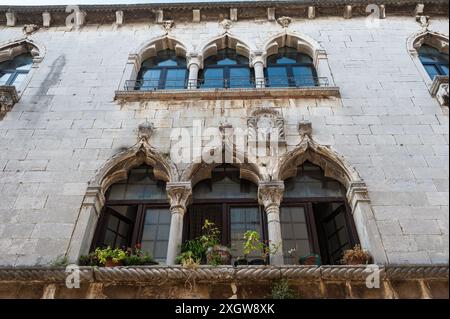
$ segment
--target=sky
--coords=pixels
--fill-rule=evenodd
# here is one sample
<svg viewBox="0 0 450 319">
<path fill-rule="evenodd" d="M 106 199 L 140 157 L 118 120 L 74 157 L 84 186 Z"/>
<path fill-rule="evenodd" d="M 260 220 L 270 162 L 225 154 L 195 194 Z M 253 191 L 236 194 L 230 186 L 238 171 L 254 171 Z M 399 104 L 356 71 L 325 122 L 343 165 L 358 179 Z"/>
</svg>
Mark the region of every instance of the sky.
<svg viewBox="0 0 450 319">
<path fill-rule="evenodd" d="M 127 4 L 150 3 L 160 3 L 199 2 L 219 2 L 222 0 L 0 0 L 0 5 L 18 5 L 22 6 L 33 5 L 70 5 L 101 4 Z M 225 1 L 231 1 L 227 0 Z"/>
</svg>

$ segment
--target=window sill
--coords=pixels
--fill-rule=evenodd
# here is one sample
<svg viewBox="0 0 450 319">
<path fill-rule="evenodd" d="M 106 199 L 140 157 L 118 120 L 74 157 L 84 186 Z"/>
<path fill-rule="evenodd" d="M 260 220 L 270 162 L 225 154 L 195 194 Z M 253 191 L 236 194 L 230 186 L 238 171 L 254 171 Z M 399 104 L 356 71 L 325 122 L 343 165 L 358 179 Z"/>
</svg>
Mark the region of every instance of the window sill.
<svg viewBox="0 0 450 319">
<path fill-rule="evenodd" d="M 340 92 L 338 87 L 302 87 L 300 88 L 268 88 L 228 89 L 203 89 L 181 90 L 166 90 L 144 91 L 116 91 L 115 96 L 115 100 L 123 102 L 130 102 L 146 100 L 181 100 L 194 99 L 205 100 L 228 99 L 256 99 L 291 98 L 318 97 L 322 98 L 327 97 L 340 97 Z"/>
<path fill-rule="evenodd" d="M 17 91 L 15 87 L 16 86 L 0 86 L 0 114 L 3 114 L 10 111 L 17 102 L 18 102 L 19 98 Z"/>
</svg>

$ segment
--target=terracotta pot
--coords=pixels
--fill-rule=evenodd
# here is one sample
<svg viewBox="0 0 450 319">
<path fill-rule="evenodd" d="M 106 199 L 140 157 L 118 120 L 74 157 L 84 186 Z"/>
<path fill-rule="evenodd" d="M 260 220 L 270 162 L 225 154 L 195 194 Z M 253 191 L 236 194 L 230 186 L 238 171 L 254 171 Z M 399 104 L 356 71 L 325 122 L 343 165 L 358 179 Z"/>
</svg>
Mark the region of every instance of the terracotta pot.
<svg viewBox="0 0 450 319">
<path fill-rule="evenodd" d="M 122 266 L 122 262 L 121 261 L 117 262 L 114 262 L 112 258 L 109 258 L 106 260 L 105 267 L 113 267 Z"/>
<path fill-rule="evenodd" d="M 217 246 L 211 247 L 209 248 L 207 252 L 207 260 L 209 263 L 210 258 L 215 254 L 219 255 L 222 261 L 222 265 L 231 265 L 231 260 L 232 258 L 231 253 L 228 247 L 219 245 L 215 245 Z"/>
</svg>

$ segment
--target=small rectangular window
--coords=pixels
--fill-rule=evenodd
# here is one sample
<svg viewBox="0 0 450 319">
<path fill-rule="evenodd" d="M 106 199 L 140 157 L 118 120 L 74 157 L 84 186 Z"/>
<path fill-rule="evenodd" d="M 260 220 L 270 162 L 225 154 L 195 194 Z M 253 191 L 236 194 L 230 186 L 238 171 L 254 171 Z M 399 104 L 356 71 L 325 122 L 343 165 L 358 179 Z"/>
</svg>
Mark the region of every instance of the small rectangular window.
<svg viewBox="0 0 450 319">
<path fill-rule="evenodd" d="M 142 249 L 150 254 L 157 262 L 165 262 L 167 254 L 170 226 L 171 216 L 168 209 L 160 208 L 150 208 L 146 210 L 141 245 L 142 243 Z"/>
</svg>

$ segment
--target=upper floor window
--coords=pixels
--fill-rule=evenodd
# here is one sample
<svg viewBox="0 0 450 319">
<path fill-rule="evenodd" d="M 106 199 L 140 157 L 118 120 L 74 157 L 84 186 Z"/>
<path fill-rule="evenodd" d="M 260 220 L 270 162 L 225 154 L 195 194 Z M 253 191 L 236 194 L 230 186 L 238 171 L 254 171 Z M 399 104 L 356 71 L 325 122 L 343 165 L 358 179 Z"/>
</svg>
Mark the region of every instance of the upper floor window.
<svg viewBox="0 0 450 319">
<path fill-rule="evenodd" d="M 291 87 L 314 86 L 318 85 L 317 80 L 317 74 L 311 57 L 303 53 L 299 53 L 295 48 L 285 47 L 278 50 L 278 53 L 268 57 L 266 73 L 267 83 L 267 87 Z"/>
<path fill-rule="evenodd" d="M 0 63 L 0 85 L 13 85 L 17 87 L 22 83 L 29 72 L 32 66 L 33 62 L 33 58 L 30 53 L 26 53 L 17 56 L 11 60 L 5 61 Z"/>
<path fill-rule="evenodd" d="M 204 61 L 204 67 L 203 71 L 200 75 L 200 88 L 246 88 L 253 87 L 252 82 L 252 73 L 249 64 L 249 58 L 239 54 L 233 49 L 226 48 L 217 52 L 217 54 L 209 57 Z"/>
<path fill-rule="evenodd" d="M 157 55 L 148 59 L 143 62 L 137 78 L 135 90 L 175 89 L 182 89 L 186 88 L 187 79 L 188 75 L 186 59 L 183 57 L 177 56 L 176 51 L 167 49 L 169 50 L 158 51 Z"/>
<path fill-rule="evenodd" d="M 425 44 L 420 47 L 419 52 L 419 58 L 430 77 L 432 79 L 439 75 L 449 75 L 449 58 L 448 54 L 443 53 L 435 48 Z"/>
</svg>

